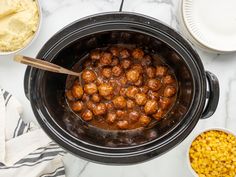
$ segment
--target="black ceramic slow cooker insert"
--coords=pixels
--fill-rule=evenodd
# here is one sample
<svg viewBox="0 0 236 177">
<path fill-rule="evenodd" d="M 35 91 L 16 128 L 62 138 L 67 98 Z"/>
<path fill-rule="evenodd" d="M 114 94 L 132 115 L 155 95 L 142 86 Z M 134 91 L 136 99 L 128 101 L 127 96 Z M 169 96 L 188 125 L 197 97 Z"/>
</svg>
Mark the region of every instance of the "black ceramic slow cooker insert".
<svg viewBox="0 0 236 177">
<path fill-rule="evenodd" d="M 163 120 L 152 127 L 144 129 L 121 131 L 109 131 L 100 129 L 92 126 L 83 121 L 68 108 L 64 94 L 67 76 L 49 72 L 29 67 L 26 70 L 24 83 L 25 93 L 30 102 L 34 113 L 40 125 L 47 134 L 62 147 L 68 151 L 82 158 L 96 162 L 110 164 L 133 164 L 149 160 L 166 152 L 185 139 L 195 126 L 199 119 L 209 117 L 214 113 L 218 103 L 219 95 L 219 86 L 217 78 L 211 73 L 205 71 L 202 63 L 198 55 L 188 42 L 179 34 L 174 30 L 155 19 L 135 13 L 117 12 L 108 13 L 93 15 L 77 21 L 67 26 L 53 36 L 42 48 L 36 57 L 57 64 L 70 69 L 93 49 L 107 46 L 113 44 L 132 44 L 138 47 L 144 47 L 153 54 L 157 53 L 162 55 L 168 65 L 173 68 L 178 81 L 179 88 L 177 100 L 168 117 Z M 65 124 L 65 121 L 70 122 L 72 118 L 77 120 L 77 124 Z"/>
</svg>

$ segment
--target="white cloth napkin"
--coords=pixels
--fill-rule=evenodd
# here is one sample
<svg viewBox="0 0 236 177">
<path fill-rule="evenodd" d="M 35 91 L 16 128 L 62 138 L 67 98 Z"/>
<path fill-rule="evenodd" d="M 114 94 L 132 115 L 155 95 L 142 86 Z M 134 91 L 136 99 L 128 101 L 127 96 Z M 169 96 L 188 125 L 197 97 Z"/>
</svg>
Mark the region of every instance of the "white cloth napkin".
<svg viewBox="0 0 236 177">
<path fill-rule="evenodd" d="M 0 177 L 12 177 L 10 176 L 19 177 L 52 177 L 61 177 L 65 176 L 65 172 L 63 163 L 62 158 L 65 152 L 48 137 L 42 130 L 38 128 L 32 123 L 26 123 L 22 120 L 21 116 L 23 111 L 21 104 L 10 94 L 2 89 L 0 89 Z"/>
</svg>

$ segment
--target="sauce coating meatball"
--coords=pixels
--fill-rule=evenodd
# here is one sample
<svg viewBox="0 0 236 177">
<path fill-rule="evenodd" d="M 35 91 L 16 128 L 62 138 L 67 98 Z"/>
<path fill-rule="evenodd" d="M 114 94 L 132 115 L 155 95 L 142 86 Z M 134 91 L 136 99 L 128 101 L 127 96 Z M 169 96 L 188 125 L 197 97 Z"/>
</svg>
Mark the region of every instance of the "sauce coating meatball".
<svg viewBox="0 0 236 177">
<path fill-rule="evenodd" d="M 75 98 L 73 95 L 71 90 L 67 90 L 66 93 L 66 97 L 69 101 L 73 101 Z"/>
<path fill-rule="evenodd" d="M 123 121 L 119 121 L 117 122 L 117 126 L 121 129 L 127 129 L 129 125 L 128 121 L 124 120 Z"/>
<path fill-rule="evenodd" d="M 151 67 L 147 67 L 146 72 L 148 77 L 150 78 L 154 78 L 156 75 L 156 71 L 155 67 L 149 66 Z"/>
<path fill-rule="evenodd" d="M 90 58 L 93 60 L 99 60 L 101 56 L 101 54 L 99 50 L 95 50 L 90 53 Z"/>
<path fill-rule="evenodd" d="M 100 103 L 96 105 L 93 110 L 94 115 L 99 116 L 104 115 L 106 112 L 106 105 L 104 103 Z"/>
<path fill-rule="evenodd" d="M 131 109 L 135 107 L 135 105 L 134 101 L 130 100 L 129 98 L 127 101 L 127 108 Z"/>
<path fill-rule="evenodd" d="M 157 91 L 161 88 L 162 84 L 161 86 L 161 81 L 157 79 L 149 79 L 147 84 L 150 89 L 154 91 Z"/>
<path fill-rule="evenodd" d="M 102 53 L 100 59 L 100 63 L 103 65 L 108 65 L 112 63 L 112 54 L 107 52 L 103 52 L 105 53 Z"/>
<path fill-rule="evenodd" d="M 160 99 L 159 104 L 160 108 L 165 109 L 167 109 L 171 104 L 171 100 L 169 98 L 163 97 L 161 98 Z"/>
<path fill-rule="evenodd" d="M 145 115 L 141 115 L 139 119 L 139 122 L 142 124 L 140 125 L 146 126 L 151 122 L 151 118 Z"/>
<path fill-rule="evenodd" d="M 96 84 L 92 83 L 89 83 L 84 85 L 84 89 L 85 93 L 89 94 L 87 95 L 92 95 L 96 93 L 97 93 L 97 88 Z"/>
<path fill-rule="evenodd" d="M 122 96 L 118 96 L 116 97 L 112 100 L 112 101 L 114 105 L 115 108 L 121 109 L 125 108 L 127 103 L 126 104 L 126 99 Z"/>
<path fill-rule="evenodd" d="M 145 105 L 144 110 L 147 115 L 154 114 L 157 110 L 158 109 L 158 105 L 157 101 L 153 100 L 148 100 Z"/>
<path fill-rule="evenodd" d="M 163 83 L 166 84 L 171 84 L 175 82 L 175 80 L 172 75 L 166 75 L 162 80 Z"/>
<path fill-rule="evenodd" d="M 99 85 L 98 90 L 100 95 L 102 96 L 106 96 L 111 95 L 113 91 L 113 87 L 110 85 L 106 83 L 102 83 L 104 84 Z"/>
<path fill-rule="evenodd" d="M 140 74 L 137 70 L 132 69 L 130 70 L 126 73 L 126 77 L 129 82 L 134 82 L 138 81 Z"/>
<path fill-rule="evenodd" d="M 162 109 L 158 109 L 156 113 L 152 115 L 155 119 L 159 121 L 160 119 L 161 121 L 162 116 L 163 118 L 164 112 Z"/>
<path fill-rule="evenodd" d="M 164 66 L 157 66 L 156 69 L 156 76 L 162 77 L 166 75 L 168 68 Z"/>
<path fill-rule="evenodd" d="M 91 70 L 85 69 L 82 73 L 82 79 L 83 79 L 85 83 L 89 83 L 95 81 L 96 80 L 96 76 L 95 72 Z"/>
<path fill-rule="evenodd" d="M 102 69 L 102 75 L 106 78 L 110 78 L 112 76 L 112 72 L 111 68 L 106 67 Z"/>
<path fill-rule="evenodd" d="M 112 73 L 113 75 L 118 77 L 119 76 L 121 75 L 122 71 L 122 70 L 121 66 L 114 66 L 112 69 Z"/>
<path fill-rule="evenodd" d="M 122 59 L 130 57 L 130 54 L 128 50 L 126 49 L 124 49 L 120 51 L 120 56 Z"/>
<path fill-rule="evenodd" d="M 173 86 L 167 86 L 164 90 L 164 96 L 166 97 L 170 97 L 174 96 L 176 92 L 176 88 Z"/>
<path fill-rule="evenodd" d="M 89 110 L 85 110 L 82 114 L 82 119 L 86 121 L 89 121 L 93 119 L 93 113 Z"/>
<path fill-rule="evenodd" d="M 127 88 L 126 92 L 126 96 L 130 98 L 135 98 L 135 97 L 138 92 L 139 91 L 137 87 L 133 86 L 131 86 Z"/>
<path fill-rule="evenodd" d="M 119 48 L 117 47 L 112 47 L 110 48 L 110 52 L 111 52 L 113 56 L 118 57 L 119 55 Z"/>
<path fill-rule="evenodd" d="M 100 102 L 101 98 L 99 95 L 100 94 L 93 94 L 91 99 L 93 99 L 91 100 L 97 103 Z"/>
<path fill-rule="evenodd" d="M 121 61 L 121 65 L 124 69 L 128 69 L 131 65 L 131 60 L 129 59 L 124 59 Z"/>
<path fill-rule="evenodd" d="M 84 92 L 82 87 L 81 86 L 76 84 L 76 86 L 75 84 L 72 88 L 72 95 L 76 98 L 80 99 L 83 95 Z"/>
<path fill-rule="evenodd" d="M 141 60 L 141 65 L 144 66 L 148 66 L 152 64 L 152 60 L 151 56 L 147 55 L 145 55 Z"/>
<path fill-rule="evenodd" d="M 142 49 L 138 48 L 134 49 L 132 53 L 132 57 L 135 59 L 142 59 L 144 57 L 144 53 Z"/>
<path fill-rule="evenodd" d="M 110 113 L 110 111 L 107 115 L 106 121 L 110 124 L 112 124 L 116 121 L 117 115 L 114 113 Z"/>
<path fill-rule="evenodd" d="M 128 115 L 129 120 L 132 122 L 137 122 L 139 119 L 140 115 L 138 111 L 131 111 Z"/>
<path fill-rule="evenodd" d="M 71 106 L 72 110 L 75 111 L 81 111 L 83 108 L 83 102 L 81 101 L 78 101 L 74 102 Z"/>
<path fill-rule="evenodd" d="M 147 103 L 147 98 L 146 94 L 142 93 L 138 93 L 137 95 L 136 93 L 135 100 L 138 105 L 145 105 L 146 101 Z"/>
</svg>

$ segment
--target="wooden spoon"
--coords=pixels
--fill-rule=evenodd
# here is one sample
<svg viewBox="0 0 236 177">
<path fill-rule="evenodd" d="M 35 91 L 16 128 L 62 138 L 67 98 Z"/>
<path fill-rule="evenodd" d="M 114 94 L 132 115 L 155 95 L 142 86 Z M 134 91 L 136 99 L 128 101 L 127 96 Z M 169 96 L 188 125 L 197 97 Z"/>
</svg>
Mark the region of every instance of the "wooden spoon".
<svg viewBox="0 0 236 177">
<path fill-rule="evenodd" d="M 47 71 L 64 74 L 71 75 L 79 77 L 80 83 L 81 85 L 81 72 L 75 72 L 67 69 L 55 64 L 42 60 L 25 56 L 19 55 L 15 55 L 14 57 L 14 61 L 31 66 L 32 67 L 33 67 Z"/>
</svg>

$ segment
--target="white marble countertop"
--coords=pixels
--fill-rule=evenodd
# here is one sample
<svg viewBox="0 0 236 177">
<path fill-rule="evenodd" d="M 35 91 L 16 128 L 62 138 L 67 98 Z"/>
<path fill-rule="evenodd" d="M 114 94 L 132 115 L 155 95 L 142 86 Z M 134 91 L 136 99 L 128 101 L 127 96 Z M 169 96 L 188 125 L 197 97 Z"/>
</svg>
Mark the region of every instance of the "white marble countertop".
<svg viewBox="0 0 236 177">
<path fill-rule="evenodd" d="M 236 130 L 236 92 L 233 91 L 236 90 L 236 53 L 226 54 L 210 54 L 197 49 L 206 69 L 217 75 L 220 83 L 220 99 L 218 108 L 214 115 L 208 119 L 199 121 L 192 133 L 179 145 L 167 153 L 153 160 L 141 164 L 129 166 L 111 166 L 96 164 L 82 160 L 69 154 L 65 156 L 64 160 L 66 168 L 67 177 L 102 177 L 106 176 L 119 177 L 128 177 L 132 176 L 141 177 L 154 177 L 158 176 L 165 177 L 190 177 L 191 175 L 188 169 L 186 161 L 186 154 L 189 143 L 194 135 L 203 129 L 210 127 L 223 127 L 228 128 L 235 132 Z M 43 15 L 43 20 L 41 30 L 37 39 L 30 47 L 21 53 L 30 56 L 35 56 L 44 43 L 56 32 L 63 27 L 73 21 L 85 16 L 101 12 L 114 11 L 118 11 L 121 0 L 49 0 L 41 0 Z M 34 116 L 31 109 L 29 101 L 25 97 L 23 89 L 23 79 L 25 70 L 25 66 L 12 62 L 12 56 L 5 56 L 0 58 L 0 86 L 9 91 L 18 98 L 24 107 L 24 118 L 28 120 L 35 120 Z M 176 16 L 178 4 L 178 0 L 125 0 L 124 5 L 124 11 L 136 12 L 151 16 L 160 20 L 178 30 L 178 20 Z"/>
</svg>

